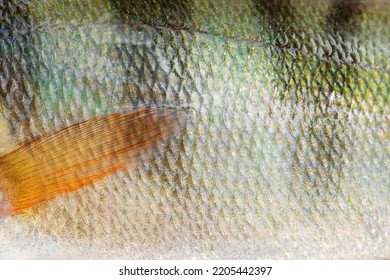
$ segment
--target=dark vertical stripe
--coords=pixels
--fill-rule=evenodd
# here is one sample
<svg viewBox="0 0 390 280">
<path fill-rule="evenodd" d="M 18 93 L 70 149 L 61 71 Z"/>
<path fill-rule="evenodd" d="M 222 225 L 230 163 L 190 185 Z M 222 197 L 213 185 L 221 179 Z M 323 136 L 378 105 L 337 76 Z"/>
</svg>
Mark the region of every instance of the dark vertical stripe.
<svg viewBox="0 0 390 280">
<path fill-rule="evenodd" d="M 366 8 L 364 4 L 361 0 L 347 1 L 349 0 L 333 0 L 331 6 L 330 12 L 327 17 L 327 26 L 331 27 L 331 31 L 336 32 L 343 32 L 345 31 L 349 33 L 355 33 L 359 32 L 359 18 L 363 12 Z"/>
<path fill-rule="evenodd" d="M 171 0 L 161 0 L 139 1 L 115 0 L 111 0 L 122 16 L 127 21 L 139 21 L 145 24 L 154 25 L 167 25 L 175 27 L 191 28 L 191 19 L 192 9 L 194 5 L 192 0 L 185 0 L 181 1 Z"/>
<path fill-rule="evenodd" d="M 2 1 L 0 5 L 0 95 L 3 112 L 0 112 L 8 119 L 13 130 L 21 130 L 22 134 L 28 138 L 31 134 L 31 130 L 29 122 L 34 110 L 34 95 L 29 95 L 26 86 L 26 74 L 23 70 L 22 63 L 26 62 L 25 48 L 28 43 L 31 32 L 31 24 L 29 21 L 28 12 L 25 1 L 14 1 Z"/>
</svg>

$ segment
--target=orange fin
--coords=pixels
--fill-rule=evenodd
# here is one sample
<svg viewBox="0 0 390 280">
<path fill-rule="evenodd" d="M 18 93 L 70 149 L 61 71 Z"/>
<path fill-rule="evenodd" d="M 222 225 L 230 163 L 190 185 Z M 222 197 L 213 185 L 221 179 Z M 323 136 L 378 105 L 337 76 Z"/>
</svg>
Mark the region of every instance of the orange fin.
<svg viewBox="0 0 390 280">
<path fill-rule="evenodd" d="M 0 216 L 12 214 L 50 199 L 59 194 L 69 192 L 86 186 L 122 169 L 133 167 L 149 159 L 151 155 L 167 143 L 172 136 L 177 135 L 185 123 L 187 114 L 182 110 L 166 108 L 145 107 L 130 112 L 116 113 L 110 115 L 89 120 L 66 128 L 58 132 L 45 135 L 26 144 L 14 151 L 0 158 Z"/>
</svg>

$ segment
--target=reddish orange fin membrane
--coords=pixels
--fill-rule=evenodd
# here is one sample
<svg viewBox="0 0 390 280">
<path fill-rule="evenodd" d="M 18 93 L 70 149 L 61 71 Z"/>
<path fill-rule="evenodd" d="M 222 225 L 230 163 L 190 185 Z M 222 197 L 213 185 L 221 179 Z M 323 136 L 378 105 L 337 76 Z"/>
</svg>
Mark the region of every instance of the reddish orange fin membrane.
<svg viewBox="0 0 390 280">
<path fill-rule="evenodd" d="M 12 214 L 50 199 L 59 194 L 69 192 L 86 186 L 122 169 L 133 167 L 147 160 L 181 130 L 186 120 L 186 114 L 181 110 L 166 108 L 144 107 L 131 112 L 117 113 L 89 120 L 66 128 L 58 132 L 42 136 L 6 155 L 0 157 L 0 216 Z"/>
</svg>

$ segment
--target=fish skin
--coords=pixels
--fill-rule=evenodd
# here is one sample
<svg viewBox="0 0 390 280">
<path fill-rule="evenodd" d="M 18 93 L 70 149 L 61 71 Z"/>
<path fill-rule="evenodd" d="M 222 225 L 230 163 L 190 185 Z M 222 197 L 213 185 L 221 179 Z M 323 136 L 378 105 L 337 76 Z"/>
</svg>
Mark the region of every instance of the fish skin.
<svg viewBox="0 0 390 280">
<path fill-rule="evenodd" d="M 79 1 L 49 1 L 9 2 L 13 9 L 4 8 L 7 19 L 1 30 L 1 111 L 10 128 L 9 133 L 20 146 L 39 136 L 91 118 L 112 113 L 122 106 L 133 107 L 147 103 L 192 107 L 196 113 L 190 118 L 181 139 L 169 146 L 164 154 L 139 168 L 119 173 L 97 184 L 52 201 L 20 215 L 0 221 L 1 252 L 5 258 L 19 252 L 34 258 L 65 256 L 89 258 L 256 258 L 301 259 L 305 258 L 346 259 L 388 258 L 390 254 L 389 127 L 389 1 L 322 1 L 320 6 L 315 1 L 186 1 L 184 5 L 159 1 L 125 2 L 127 1 L 87 1 L 81 6 Z"/>
</svg>

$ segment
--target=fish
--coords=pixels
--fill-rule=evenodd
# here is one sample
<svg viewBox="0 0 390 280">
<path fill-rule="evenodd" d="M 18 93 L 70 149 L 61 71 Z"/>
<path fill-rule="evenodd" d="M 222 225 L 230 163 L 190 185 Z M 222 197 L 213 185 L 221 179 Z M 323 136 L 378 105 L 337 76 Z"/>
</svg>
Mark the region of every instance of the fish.
<svg viewBox="0 0 390 280">
<path fill-rule="evenodd" d="M 179 132 L 185 121 L 185 115 L 183 111 L 164 108 L 143 107 L 137 110 L 111 114 L 107 116 L 88 120 L 65 128 L 61 131 L 44 135 L 26 144 L 10 153 L 0 157 L 0 177 L 2 197 L 0 204 L 0 216 L 10 215 L 48 200 L 59 194 L 70 192 L 89 185 L 111 174 L 123 169 L 133 167 L 148 160 L 153 153 L 159 150 L 174 135 Z"/>
<path fill-rule="evenodd" d="M 133 1 L 111 0 L 82 1 L 36 0 L 0 0 L 0 139 L 1 157 L 11 155 L 36 139 L 90 120 L 108 117 L 124 110 L 135 110 L 145 104 L 158 108 L 190 109 L 182 130 L 159 152 L 132 168 L 124 168 L 86 186 L 0 219 L 0 258 L 65 259 L 349 259 L 388 259 L 390 254 L 390 136 L 389 132 L 390 100 L 390 6 L 387 0 L 326 0 L 321 2 L 308 0 L 188 0 L 178 1 L 148 0 Z M 18 175 L 23 165 L 13 164 L 12 168 Z"/>
</svg>

